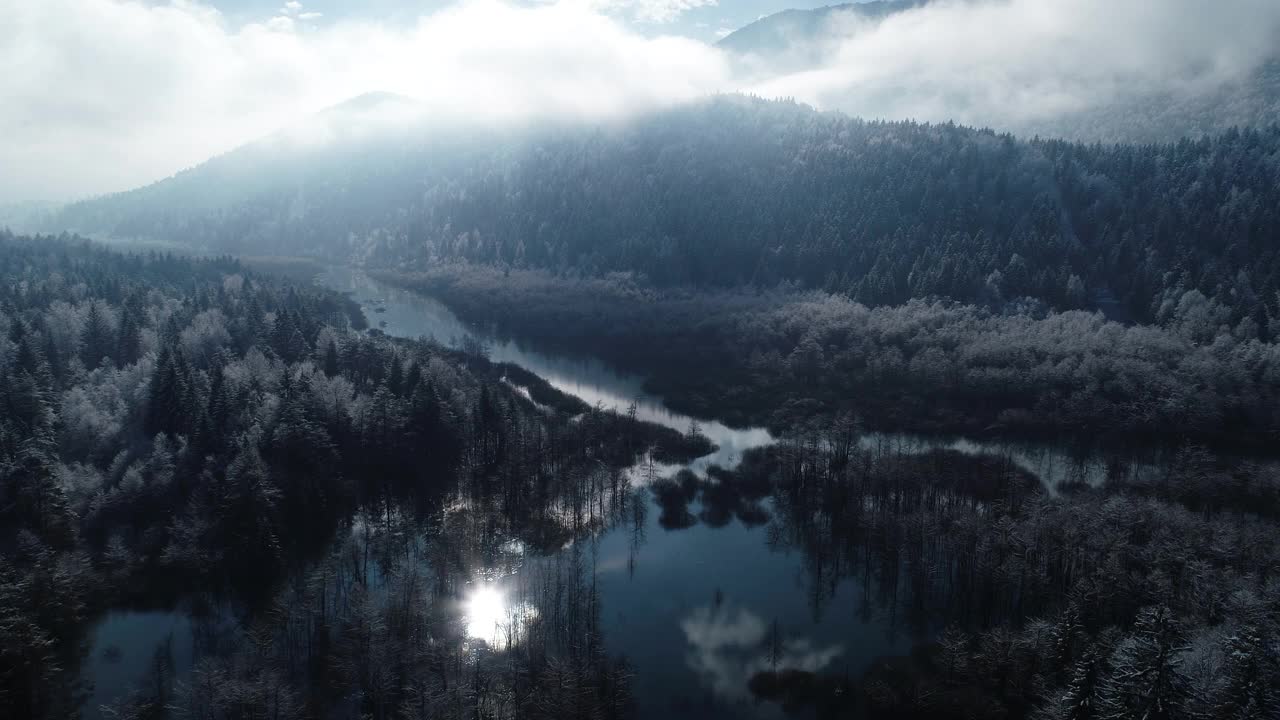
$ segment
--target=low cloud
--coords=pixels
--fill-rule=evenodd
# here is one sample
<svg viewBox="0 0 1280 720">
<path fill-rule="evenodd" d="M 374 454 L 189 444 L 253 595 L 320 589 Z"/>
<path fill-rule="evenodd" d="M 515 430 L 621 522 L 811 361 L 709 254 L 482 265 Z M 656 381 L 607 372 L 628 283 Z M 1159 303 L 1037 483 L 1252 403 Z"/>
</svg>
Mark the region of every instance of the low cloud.
<svg viewBox="0 0 1280 720">
<path fill-rule="evenodd" d="M 1195 95 L 1242 79 L 1280 48 L 1280 3 L 1270 0 L 939 0 L 875 23 L 837 14 L 800 72 L 780 71 L 786 61 L 744 62 L 696 40 L 660 35 L 666 21 L 715 0 L 464 0 L 405 25 L 321 18 L 302 0 L 289 0 L 259 22 L 237 25 L 199 0 L 172 0 L 167 4 L 124 0 L 0 0 L 0 193 L 0 202 L 68 198 L 119 190 L 154 181 L 362 93 L 385 90 L 415 98 L 424 114 L 440 122 L 511 123 L 551 117 L 598 120 L 670 105 L 718 91 L 748 91 L 767 97 L 786 97 L 868 118 L 947 120 L 1016 130 L 1152 93 Z"/>
<path fill-rule="evenodd" d="M 0 202 L 73 197 L 125 189 L 161 178 L 364 92 L 388 91 L 416 98 L 428 116 L 444 121 L 503 123 L 546 117 L 601 119 L 676 103 L 730 87 L 728 65 L 721 53 L 697 41 L 674 37 L 645 37 L 588 2 L 568 1 L 530 6 L 491 0 L 467 0 L 398 28 L 375 22 L 342 21 L 315 27 L 304 2 L 285 2 L 273 18 L 236 27 L 215 9 L 193 0 L 176 0 L 164 6 L 127 0 L 0 0 L 0 141 Z M 657 17 L 700 0 L 633 1 L 624 9 Z"/>
<path fill-rule="evenodd" d="M 915 119 L 1016 128 L 1049 119 L 1092 110 L 1137 97 L 1161 94 L 1193 96 L 1244 78 L 1266 60 L 1280 54 L 1280 4 L 1272 0 L 1225 0 L 1213 4 L 1197 0 L 937 0 L 878 21 L 869 21 L 851 13 L 834 15 L 818 41 L 824 57 L 806 69 L 747 83 L 752 90 L 766 96 L 788 95 L 812 104 L 870 118 Z M 767 76 L 759 64 L 753 71 Z"/>
</svg>

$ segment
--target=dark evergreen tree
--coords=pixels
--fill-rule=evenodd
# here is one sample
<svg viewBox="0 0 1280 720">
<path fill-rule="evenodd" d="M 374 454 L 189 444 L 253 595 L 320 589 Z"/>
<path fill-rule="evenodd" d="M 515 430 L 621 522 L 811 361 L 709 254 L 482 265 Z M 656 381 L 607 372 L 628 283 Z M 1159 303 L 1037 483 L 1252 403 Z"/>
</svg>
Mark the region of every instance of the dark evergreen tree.
<svg viewBox="0 0 1280 720">
<path fill-rule="evenodd" d="M 91 302 L 86 316 L 84 328 L 81 336 L 80 359 L 87 369 L 96 369 L 102 362 L 104 358 L 109 360 L 117 354 L 113 338 L 116 334 L 109 325 L 97 302 Z"/>
<path fill-rule="evenodd" d="M 339 354 L 336 342 L 330 341 L 327 345 L 324 352 L 323 365 L 324 372 L 331 377 L 337 376 L 340 372 L 340 365 Z"/>
<path fill-rule="evenodd" d="M 181 434 L 187 430 L 187 422 L 194 409 L 190 403 L 191 395 L 181 351 L 166 345 L 161 347 L 151 379 L 145 427 L 148 434 L 164 433 Z"/>
<path fill-rule="evenodd" d="M 1245 626 L 1226 640 L 1226 663 L 1220 688 L 1210 701 L 1209 717 L 1222 720 L 1257 720 L 1280 717 L 1280 653 L 1274 639 L 1269 640 L 1259 626 Z"/>
<path fill-rule="evenodd" d="M 1181 667 L 1183 654 L 1187 649 L 1185 629 L 1167 606 L 1161 605 L 1142 609 L 1134 623 L 1132 633 L 1118 646 L 1110 661 L 1111 669 L 1103 690 L 1100 717 L 1109 720 L 1175 720 L 1194 717 L 1192 693 L 1189 682 Z"/>
<path fill-rule="evenodd" d="M 1065 689 L 1049 700 L 1037 715 L 1038 720 L 1094 720 L 1101 717 L 1107 707 L 1103 697 L 1105 674 L 1105 664 L 1099 652 L 1091 646 L 1071 667 L 1070 678 Z"/>
<path fill-rule="evenodd" d="M 141 335 L 142 323 L 139 317 L 139 312 L 132 303 L 127 303 L 122 310 L 115 347 L 115 357 L 120 365 L 129 365 L 138 361 L 141 356 Z"/>
</svg>

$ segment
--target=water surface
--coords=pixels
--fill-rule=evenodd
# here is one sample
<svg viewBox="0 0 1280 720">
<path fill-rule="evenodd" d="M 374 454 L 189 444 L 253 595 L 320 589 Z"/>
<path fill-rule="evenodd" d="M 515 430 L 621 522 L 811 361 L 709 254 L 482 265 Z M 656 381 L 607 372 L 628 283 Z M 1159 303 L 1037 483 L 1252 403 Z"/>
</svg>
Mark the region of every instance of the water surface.
<svg viewBox="0 0 1280 720">
<path fill-rule="evenodd" d="M 492 567 L 472 568 L 474 588 L 462 603 L 467 634 L 498 646 L 511 629 L 511 619 L 534 611 L 518 599 L 542 567 L 569 559 L 594 571 L 604 641 L 611 655 L 625 656 L 634 671 L 633 687 L 642 718 L 781 717 L 778 705 L 754 701 L 747 683 L 757 671 L 793 669 L 857 679 L 877 656 L 905 654 L 921 637 L 911 635 L 890 604 L 873 602 L 878 588 L 869 588 L 855 571 L 817 582 L 813 559 L 771 535 L 771 524 L 746 525 L 737 517 L 718 527 L 703 521 L 682 529 L 665 529 L 649 492 L 637 495 L 649 507 L 632 523 L 623 523 L 568 546 L 551 556 L 532 557 L 518 541 L 504 547 Z M 358 270 L 333 267 L 317 281 L 349 295 L 361 305 L 372 326 L 397 337 L 431 337 L 447 345 L 460 345 L 467 337 L 485 343 L 492 360 L 516 364 L 544 378 L 555 387 L 590 404 L 624 411 L 634 403 L 637 417 L 685 432 L 695 419 L 668 409 L 661 399 L 643 391 L 643 378 L 616 370 L 590 355 L 548 351 L 468 325 L 437 300 L 378 282 Z M 93 629 L 85 673 L 96 684 L 87 713 L 147 679 L 158 647 L 169 648 L 176 678 L 187 672 L 198 651 L 198 629 L 183 612 L 111 612 Z M 1052 485 L 1062 480 L 1099 483 L 1106 472 L 1102 459 L 1024 443 L 983 443 L 965 439 L 876 434 L 862 438 L 863 444 L 906 454 L 947 447 L 969 453 L 992 452 L 1008 458 Z M 711 465 L 734 468 L 744 452 L 776 441 L 765 428 L 732 428 L 710 417 L 696 422 L 718 449 L 686 466 L 702 476 Z M 658 475 L 674 473 L 679 467 L 657 467 Z M 633 481 L 642 482 L 652 473 L 633 472 Z M 696 517 L 701 508 L 695 500 L 689 511 Z"/>
<path fill-rule="evenodd" d="M 771 548 L 766 526 L 747 527 L 737 520 L 719 528 L 700 523 L 682 530 L 664 530 L 656 507 L 650 508 L 640 529 L 622 526 L 593 539 L 587 551 L 596 570 L 604 638 L 611 653 L 627 657 L 635 673 L 633 686 L 642 718 L 778 717 L 783 714 L 778 706 L 753 701 L 747 683 L 755 672 L 777 668 L 857 676 L 878 655 L 906 653 L 914 641 L 886 618 L 859 603 L 865 589 L 852 579 L 841 580 L 833 592 L 814 597 L 799 552 Z M 324 285 L 349 294 L 362 306 L 371 323 L 393 337 L 430 337 L 446 344 L 459 344 L 468 337 L 484 341 L 493 361 L 514 363 L 544 378 L 556 388 L 591 404 L 624 411 L 634 402 L 638 417 L 685 432 L 695 419 L 668 409 L 661 399 L 643 391 L 643 378 L 615 370 L 597 358 L 540 350 L 535 345 L 493 335 L 462 321 L 442 303 L 423 295 L 377 282 L 358 270 L 334 268 L 320 278 Z M 765 428 L 731 428 L 713 419 L 697 419 L 702 432 L 718 447 L 716 451 L 689 464 L 699 474 L 712 464 L 733 468 L 745 450 L 770 444 L 775 440 Z M 770 635 L 778 637 L 781 652 L 770 656 Z M 679 468 L 661 467 L 666 474 Z"/>
</svg>

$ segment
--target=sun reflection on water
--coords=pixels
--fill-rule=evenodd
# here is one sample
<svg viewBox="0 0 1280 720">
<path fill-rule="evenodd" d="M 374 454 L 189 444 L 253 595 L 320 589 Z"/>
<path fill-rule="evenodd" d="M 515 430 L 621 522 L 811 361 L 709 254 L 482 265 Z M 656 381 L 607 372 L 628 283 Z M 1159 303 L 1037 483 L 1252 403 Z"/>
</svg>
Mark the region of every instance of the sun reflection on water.
<svg viewBox="0 0 1280 720">
<path fill-rule="evenodd" d="M 476 588 L 469 594 L 464 602 L 464 619 L 466 635 L 470 639 L 483 641 L 493 648 L 504 648 L 518 639 L 523 629 L 523 624 L 536 615 L 533 608 L 527 604 L 511 602 L 500 588 L 487 584 Z"/>
<path fill-rule="evenodd" d="M 483 586 L 473 591 L 466 600 L 465 611 L 466 633 L 468 637 L 492 642 L 496 636 L 505 635 L 504 629 L 507 619 L 507 610 L 504 596 L 499 590 L 491 586 Z"/>
</svg>

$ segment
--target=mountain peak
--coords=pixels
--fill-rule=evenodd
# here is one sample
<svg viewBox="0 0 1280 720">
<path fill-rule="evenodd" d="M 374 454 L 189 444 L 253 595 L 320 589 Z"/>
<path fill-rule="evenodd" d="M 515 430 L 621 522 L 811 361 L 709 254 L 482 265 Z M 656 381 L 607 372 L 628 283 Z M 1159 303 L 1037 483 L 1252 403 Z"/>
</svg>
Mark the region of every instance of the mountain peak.
<svg viewBox="0 0 1280 720">
<path fill-rule="evenodd" d="M 881 19 L 925 4 L 928 0 L 872 0 L 868 2 L 857 2 L 838 4 L 807 10 L 789 9 L 759 19 L 722 38 L 717 44 L 720 48 L 742 55 L 779 55 L 799 49 L 811 49 L 838 16 L 846 14 L 869 19 Z"/>
</svg>

